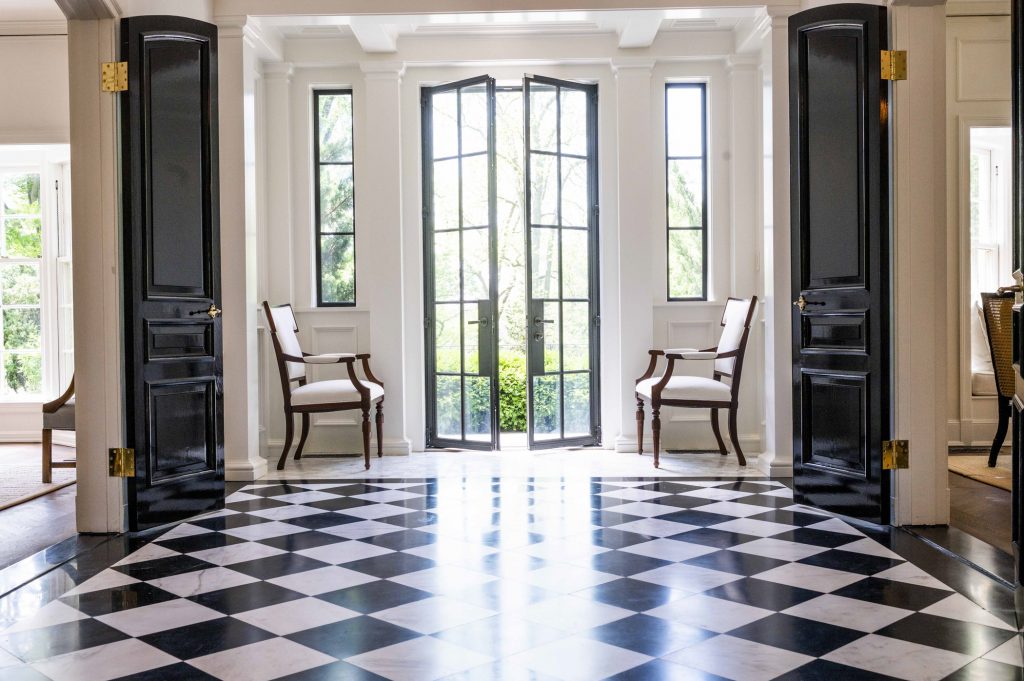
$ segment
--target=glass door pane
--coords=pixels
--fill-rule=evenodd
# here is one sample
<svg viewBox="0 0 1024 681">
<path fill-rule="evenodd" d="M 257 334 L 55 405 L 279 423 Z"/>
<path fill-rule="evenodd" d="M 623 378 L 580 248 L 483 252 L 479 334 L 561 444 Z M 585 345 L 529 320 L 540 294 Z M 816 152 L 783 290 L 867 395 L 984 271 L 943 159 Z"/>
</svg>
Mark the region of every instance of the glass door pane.
<svg viewBox="0 0 1024 681">
<path fill-rule="evenodd" d="M 528 383 L 530 410 L 529 441 L 531 448 L 598 444 L 600 440 L 597 374 L 598 337 L 597 248 L 596 86 L 533 76 L 524 78 L 524 101 L 526 109 L 526 140 L 527 268 Z"/>
<path fill-rule="evenodd" d="M 427 446 L 490 449 L 497 448 L 497 383 L 496 282 L 497 272 L 494 131 L 494 81 L 486 76 L 423 90 L 423 153 L 427 378 Z"/>
</svg>

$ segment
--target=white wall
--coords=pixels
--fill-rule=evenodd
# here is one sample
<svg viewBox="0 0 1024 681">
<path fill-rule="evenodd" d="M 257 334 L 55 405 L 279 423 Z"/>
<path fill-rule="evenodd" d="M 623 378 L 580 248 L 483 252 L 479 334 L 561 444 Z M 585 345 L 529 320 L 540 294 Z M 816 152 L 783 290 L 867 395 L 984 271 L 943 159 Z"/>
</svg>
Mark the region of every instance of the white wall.
<svg viewBox="0 0 1024 681">
<path fill-rule="evenodd" d="M 69 143 L 68 60 L 66 35 L 29 36 L 25 35 L 0 35 L 0 112 L 0 144 L 64 144 Z"/>
<path fill-rule="evenodd" d="M 968 187 L 967 162 L 970 148 L 969 131 L 972 126 L 1010 126 L 1010 19 L 1007 5 L 1007 14 L 991 16 L 949 16 L 946 20 L 947 73 L 946 77 L 947 259 L 947 316 L 949 323 L 946 370 L 947 374 L 948 441 L 954 445 L 990 446 L 995 432 L 997 420 L 996 398 L 992 396 L 973 396 L 971 386 L 971 330 L 969 210 L 964 198 Z M 999 272 L 1001 284 L 1013 284 L 1010 271 Z"/>
<path fill-rule="evenodd" d="M 0 35 L 0 93 L 0 145 L 65 145 L 70 140 L 67 35 Z M 0 442 L 40 441 L 42 419 L 39 401 L 32 402 L 0 403 Z M 17 155 L 25 162 L 37 165 L 61 160 L 48 157 L 47 152 L 26 150 L 29 156 Z M 73 435 L 55 435 L 55 441 L 74 444 Z M 18 165 L 20 161 L 10 154 L 0 155 L 0 165 L 6 159 Z"/>
<path fill-rule="evenodd" d="M 524 72 L 597 82 L 599 90 L 599 142 L 602 431 L 605 447 L 635 448 L 632 383 L 646 365 L 646 347 L 715 344 L 725 298 L 759 293 L 762 230 L 759 191 L 761 77 L 756 59 L 733 56 L 734 36 L 729 30 L 660 35 L 649 49 L 618 50 L 614 36 L 471 37 L 411 37 L 401 40 L 398 53 L 373 58 L 363 53 L 354 40 L 313 38 L 287 40 L 282 63 L 263 64 L 262 140 L 267 218 L 259 235 L 259 299 L 293 303 L 307 351 L 371 351 L 378 374 L 392 370 L 380 350 L 383 329 L 400 329 L 403 335 L 401 370 L 384 383 L 401 386 L 401 403 L 389 398 L 386 412 L 385 451 L 395 453 L 421 450 L 425 442 L 419 87 L 487 73 L 501 80 L 521 78 Z M 708 302 L 667 303 L 665 296 L 664 83 L 690 79 L 707 80 L 711 105 L 709 179 L 711 279 Z M 355 100 L 356 246 L 358 302 L 356 308 L 313 308 L 311 94 L 313 87 L 351 86 Z M 399 127 L 391 132 L 401 143 L 400 169 L 394 185 L 379 189 L 360 181 L 361 169 L 378 162 L 379 130 L 368 138 L 367 78 L 383 71 L 401 74 Z M 740 439 L 748 455 L 763 451 L 763 337 L 759 319 L 749 346 L 740 412 Z M 268 334 L 260 327 L 260 429 L 264 454 L 276 459 L 283 437 L 280 384 Z M 666 448 L 715 448 L 707 414 L 668 410 L 663 433 Z M 358 430 L 352 415 L 340 413 L 314 418 L 308 451 L 358 451 Z M 396 277 L 394 269 L 376 269 L 374 252 L 401 247 L 401 301 L 371 301 L 368 292 Z M 382 240 L 376 224 L 365 219 L 395 197 L 400 192 L 400 244 Z M 640 153 L 650 181 L 626 190 L 638 168 L 619 168 L 622 152 Z M 622 304 L 646 311 L 646 328 L 620 327 Z M 646 86 L 647 97 L 636 99 L 619 96 L 626 78 Z M 317 367 L 315 378 L 331 376 L 330 369 Z M 629 268 L 647 275 L 641 278 L 623 276 Z"/>
</svg>

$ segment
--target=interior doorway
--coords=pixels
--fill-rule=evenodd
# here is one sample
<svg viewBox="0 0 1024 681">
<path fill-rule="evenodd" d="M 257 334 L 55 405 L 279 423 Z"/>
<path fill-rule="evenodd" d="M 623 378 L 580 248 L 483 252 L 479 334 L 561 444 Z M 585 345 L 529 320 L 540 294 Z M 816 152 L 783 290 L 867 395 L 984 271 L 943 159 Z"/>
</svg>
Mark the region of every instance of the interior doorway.
<svg viewBox="0 0 1024 681">
<path fill-rule="evenodd" d="M 599 445 L 598 324 L 596 85 L 526 75 L 522 82 L 497 84 L 493 78 L 483 77 L 423 89 L 423 155 L 427 376 L 427 446 L 477 449 L 528 448 Z"/>
</svg>

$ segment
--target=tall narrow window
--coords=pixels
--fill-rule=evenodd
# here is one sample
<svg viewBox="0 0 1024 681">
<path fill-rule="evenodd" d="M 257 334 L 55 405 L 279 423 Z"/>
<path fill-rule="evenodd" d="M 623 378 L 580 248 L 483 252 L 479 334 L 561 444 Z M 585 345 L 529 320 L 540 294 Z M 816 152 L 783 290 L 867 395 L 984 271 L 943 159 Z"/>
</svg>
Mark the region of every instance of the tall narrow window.
<svg viewBox="0 0 1024 681">
<path fill-rule="evenodd" d="M 352 306 L 356 303 L 354 196 L 352 91 L 348 90 L 319 90 L 314 92 L 315 199 L 317 295 L 317 306 Z"/>
<path fill-rule="evenodd" d="M 703 300 L 707 298 L 707 190 L 706 85 L 702 83 L 671 83 L 666 86 L 666 169 L 667 191 L 667 296 L 669 300 Z"/>
<path fill-rule="evenodd" d="M 39 172 L 2 172 L 0 176 L 0 286 L 0 359 L 3 369 L 3 379 L 0 393 L 7 396 L 37 395 L 42 392 L 41 291 L 42 231 L 41 178 Z"/>
</svg>

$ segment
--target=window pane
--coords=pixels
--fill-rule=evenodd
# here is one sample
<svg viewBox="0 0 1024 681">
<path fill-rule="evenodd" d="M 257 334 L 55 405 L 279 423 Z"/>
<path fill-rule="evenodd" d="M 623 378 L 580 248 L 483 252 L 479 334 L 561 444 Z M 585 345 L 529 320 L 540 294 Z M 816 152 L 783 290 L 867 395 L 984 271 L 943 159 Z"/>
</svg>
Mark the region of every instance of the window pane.
<svg viewBox="0 0 1024 681">
<path fill-rule="evenodd" d="M 559 230 L 552 228 L 532 228 L 531 233 L 531 252 L 532 294 L 535 299 L 554 299 L 559 297 L 559 277 L 558 240 Z"/>
<path fill-rule="evenodd" d="M 561 436 L 561 394 L 560 376 L 534 376 L 533 381 L 533 393 L 532 408 L 534 423 L 534 435 L 537 440 L 554 439 Z"/>
<path fill-rule="evenodd" d="M 320 233 L 345 232 L 351 232 L 354 226 L 353 213 L 353 179 L 351 166 L 336 166 L 326 165 L 320 167 Z"/>
<path fill-rule="evenodd" d="M 462 222 L 462 227 L 477 227 L 489 225 L 489 185 L 488 158 L 486 154 L 482 154 L 462 159 L 462 205 L 463 209 Z"/>
<path fill-rule="evenodd" d="M 40 214 L 40 175 L 33 173 L 8 175 L 3 178 L 2 192 L 3 212 L 7 214 Z"/>
<path fill-rule="evenodd" d="M 465 380 L 466 394 L 466 412 L 465 416 L 466 430 L 466 439 L 471 440 L 486 441 L 490 440 L 491 414 L 490 377 L 477 377 L 467 376 Z"/>
<path fill-rule="evenodd" d="M 459 229 L 459 159 L 450 159 L 443 161 L 437 161 L 433 163 L 433 208 L 434 230 Z"/>
<path fill-rule="evenodd" d="M 588 164 L 586 160 L 567 157 L 561 158 L 562 174 L 562 226 L 588 227 L 589 200 L 588 183 Z"/>
<path fill-rule="evenodd" d="M 530 150 L 557 152 L 557 124 L 558 120 L 556 90 L 554 86 L 532 83 L 529 88 L 530 96 Z"/>
<path fill-rule="evenodd" d="M 335 94 L 333 95 L 318 95 L 319 104 L 320 162 L 352 162 L 352 97 L 348 94 Z"/>
<path fill-rule="evenodd" d="M 39 266 L 33 264 L 8 265 L 0 269 L 0 291 L 3 305 L 38 305 L 40 301 L 40 289 Z"/>
<path fill-rule="evenodd" d="M 442 158 L 454 156 L 458 153 L 457 104 L 457 96 L 455 92 L 435 94 L 432 98 L 432 146 L 433 158 Z"/>
<path fill-rule="evenodd" d="M 585 299 L 589 297 L 589 258 L 588 254 L 589 246 L 589 234 L 582 230 L 562 230 L 561 234 L 562 242 L 562 294 L 564 298 L 580 298 Z"/>
<path fill-rule="evenodd" d="M 669 230 L 668 258 L 669 294 L 670 298 L 694 298 L 703 296 L 703 230 L 694 229 L 690 230 Z"/>
<path fill-rule="evenodd" d="M 490 234 L 487 228 L 467 230 L 463 231 L 463 301 L 474 301 L 490 298 Z"/>
<path fill-rule="evenodd" d="M 587 97 L 584 91 L 564 89 L 561 92 L 561 153 L 585 156 L 587 152 Z"/>
<path fill-rule="evenodd" d="M 692 86 L 671 86 L 667 88 L 666 126 L 668 141 L 668 155 L 672 157 L 683 156 L 691 156 L 698 157 L 703 155 L 703 127 L 702 86 L 694 85 Z"/>
<path fill-rule="evenodd" d="M 350 235 L 328 235 L 321 237 L 321 271 L 322 301 L 326 303 L 352 303 L 355 299 L 355 282 L 354 237 Z"/>
<path fill-rule="evenodd" d="M 487 151 L 488 129 L 488 117 L 487 94 L 485 86 L 475 86 L 461 90 L 462 145 L 461 154 L 481 153 Z"/>
<path fill-rule="evenodd" d="M 534 153 L 530 155 L 531 166 L 530 170 L 531 176 L 530 181 L 531 223 L 537 225 L 558 225 L 558 195 L 557 158 L 553 156 Z"/>
<path fill-rule="evenodd" d="M 4 348 L 8 350 L 15 349 L 36 350 L 40 349 L 40 309 L 7 309 L 3 310 L 4 342 Z"/>
<path fill-rule="evenodd" d="M 703 203 L 702 160 L 670 160 L 668 164 L 668 227 L 703 227 Z"/>
<path fill-rule="evenodd" d="M 457 376 L 437 376 L 436 393 L 437 435 L 442 438 L 461 439 L 462 419 L 461 379 Z"/>
<path fill-rule="evenodd" d="M 436 301 L 458 301 L 460 297 L 460 289 L 459 268 L 460 264 L 459 243 L 460 236 L 458 232 L 442 232 L 434 234 L 434 296 Z"/>
<path fill-rule="evenodd" d="M 40 354 L 18 353 L 7 353 L 4 360 L 5 394 L 37 394 L 41 392 L 41 358 Z"/>
<path fill-rule="evenodd" d="M 457 373 L 461 372 L 460 311 L 460 304 L 441 304 L 435 305 L 435 354 L 436 372 Z"/>
</svg>

